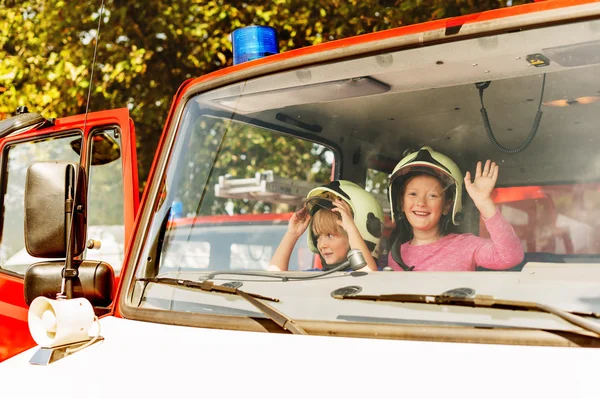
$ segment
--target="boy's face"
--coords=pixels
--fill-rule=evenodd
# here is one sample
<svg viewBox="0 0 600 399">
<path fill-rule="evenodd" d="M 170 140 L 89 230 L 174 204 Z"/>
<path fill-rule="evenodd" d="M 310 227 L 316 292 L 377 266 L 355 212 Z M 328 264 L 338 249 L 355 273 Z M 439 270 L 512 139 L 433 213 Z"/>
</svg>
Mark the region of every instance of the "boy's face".
<svg viewBox="0 0 600 399">
<path fill-rule="evenodd" d="M 347 256 L 349 249 L 349 240 L 346 234 L 335 233 L 316 235 L 317 243 L 317 247 L 321 255 L 327 264 L 330 265 L 340 263 L 347 260 Z"/>
</svg>

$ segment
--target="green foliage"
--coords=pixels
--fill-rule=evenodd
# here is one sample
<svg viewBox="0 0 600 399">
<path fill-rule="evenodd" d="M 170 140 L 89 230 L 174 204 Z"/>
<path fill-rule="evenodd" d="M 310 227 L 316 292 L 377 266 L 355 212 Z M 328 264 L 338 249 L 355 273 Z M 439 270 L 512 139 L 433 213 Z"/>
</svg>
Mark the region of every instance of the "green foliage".
<svg viewBox="0 0 600 399">
<path fill-rule="evenodd" d="M 232 60 L 229 33 L 235 29 L 253 24 L 274 26 L 280 32 L 280 48 L 284 51 L 332 40 L 435 19 L 460 15 L 505 6 L 506 0 L 258 0 L 250 2 L 214 0 L 207 1 L 191 0 L 141 1 L 107 0 L 103 14 L 90 108 L 94 111 L 111 108 L 129 107 L 136 126 L 141 182 L 145 180 L 174 93 L 183 81 L 230 65 Z M 0 0 L 0 119 L 10 116 L 18 106 L 25 105 L 47 117 L 57 117 L 81 113 L 85 110 L 101 2 L 79 2 L 59 0 Z"/>
</svg>

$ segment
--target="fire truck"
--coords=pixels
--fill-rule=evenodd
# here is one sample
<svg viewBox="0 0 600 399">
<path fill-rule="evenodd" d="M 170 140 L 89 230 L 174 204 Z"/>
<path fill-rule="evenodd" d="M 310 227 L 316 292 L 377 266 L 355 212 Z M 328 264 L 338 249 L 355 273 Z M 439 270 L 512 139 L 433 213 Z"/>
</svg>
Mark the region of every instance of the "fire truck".
<svg viewBox="0 0 600 399">
<path fill-rule="evenodd" d="M 14 303 L 2 298 L 2 315 L 28 327 L 34 341 L 24 342 L 0 364 L 1 388 L 18 396 L 103 397 L 114 394 L 159 397 L 180 395 L 325 396 L 363 397 L 390 394 L 430 397 L 597 397 L 594 368 L 600 359 L 600 138 L 597 133 L 600 115 L 600 1 L 560 0 L 529 4 L 367 34 L 283 53 L 262 49 L 251 57 L 236 53 L 237 65 L 185 82 L 174 97 L 143 197 L 138 205 L 128 186 L 135 181 L 132 123 L 123 110 L 120 119 L 88 115 L 87 128 L 74 127 L 50 134 L 78 132 L 82 138 L 70 137 L 64 153 L 44 162 L 35 162 L 21 175 L 23 245 L 6 249 L 6 263 L 24 247 L 33 259 L 11 272 L 2 271 L 2 285 L 22 288 L 25 296 Z M 492 270 L 480 265 L 470 271 L 395 272 L 385 263 L 394 244 L 385 229 L 394 229 L 391 209 L 396 199 L 389 193 L 390 175 L 403 157 L 427 145 L 455 160 L 463 175 L 481 160 L 492 159 L 500 166 L 493 198 L 501 215 L 512 225 L 524 248 L 524 260 L 508 269 Z M 379 271 L 363 272 L 352 251 L 345 266 L 319 272 L 307 237 L 299 239 L 290 271 L 273 271 L 268 265 L 286 225 L 309 190 L 338 179 L 353 181 L 377 197 L 390 214 L 382 232 Z M 125 188 L 111 200 L 123 199 L 124 252 L 121 260 L 100 257 L 96 236 L 112 224 L 102 206 L 114 205 L 93 191 L 114 179 L 95 174 L 96 165 L 113 165 Z M 487 237 L 486 225 L 472 200 L 465 193 L 456 233 Z M 6 150 L 62 125 L 56 121 L 2 141 L 3 176 L 11 163 Z M 7 190 L 11 188 L 10 171 L 5 183 L 3 232 L 7 231 Z"/>
</svg>

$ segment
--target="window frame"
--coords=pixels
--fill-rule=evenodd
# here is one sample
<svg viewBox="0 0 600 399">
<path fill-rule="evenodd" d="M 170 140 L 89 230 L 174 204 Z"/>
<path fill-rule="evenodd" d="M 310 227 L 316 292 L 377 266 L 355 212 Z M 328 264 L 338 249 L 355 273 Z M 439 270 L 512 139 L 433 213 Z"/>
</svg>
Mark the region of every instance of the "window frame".
<svg viewBox="0 0 600 399">
<path fill-rule="evenodd" d="M 43 141 L 47 139 L 58 139 L 77 136 L 79 134 L 82 141 L 86 139 L 82 129 L 77 128 L 58 133 L 52 132 L 42 135 L 23 138 L 19 138 L 13 141 L 9 141 L 5 142 L 0 150 L 0 205 L 1 209 L 0 220 L 0 241 L 3 236 L 4 230 L 4 199 L 7 192 L 8 178 L 8 153 L 12 147 L 19 144 L 36 142 L 37 141 Z M 24 275 L 4 268 L 3 266 L 0 266 L 0 273 L 21 279 L 24 279 Z"/>
</svg>

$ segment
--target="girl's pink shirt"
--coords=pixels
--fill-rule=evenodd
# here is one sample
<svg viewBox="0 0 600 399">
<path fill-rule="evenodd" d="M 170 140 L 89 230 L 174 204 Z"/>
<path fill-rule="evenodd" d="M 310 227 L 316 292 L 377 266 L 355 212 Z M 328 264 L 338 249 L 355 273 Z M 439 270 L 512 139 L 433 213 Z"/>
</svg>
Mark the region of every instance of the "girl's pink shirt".
<svg viewBox="0 0 600 399">
<path fill-rule="evenodd" d="M 415 266 L 414 271 L 474 271 L 478 265 L 490 269 L 500 270 L 510 268 L 522 262 L 524 258 L 523 247 L 513 228 L 497 209 L 496 213 L 491 218 L 483 220 L 490 235 L 491 239 L 486 239 L 470 234 L 450 234 L 433 243 L 417 246 L 404 243 L 401 247 L 401 253 L 404 263 L 409 266 Z M 393 259 L 390 251 L 388 258 L 388 265 L 396 271 L 404 270 Z"/>
</svg>

